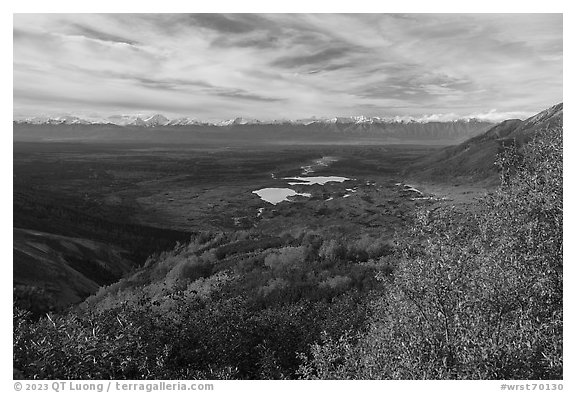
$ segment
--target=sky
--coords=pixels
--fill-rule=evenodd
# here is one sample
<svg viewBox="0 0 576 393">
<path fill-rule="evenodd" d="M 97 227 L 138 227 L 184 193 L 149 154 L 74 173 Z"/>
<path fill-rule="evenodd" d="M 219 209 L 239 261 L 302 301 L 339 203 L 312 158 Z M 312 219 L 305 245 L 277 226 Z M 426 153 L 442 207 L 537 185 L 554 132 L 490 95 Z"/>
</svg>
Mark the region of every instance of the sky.
<svg viewBox="0 0 576 393">
<path fill-rule="evenodd" d="M 344 116 L 369 116 L 419 118 L 442 120 L 469 117 L 498 121 L 510 118 L 526 118 L 563 100 L 563 14 L 371 14 L 13 14 L 13 119 L 37 116 L 73 115 L 89 119 L 100 119 L 117 115 L 144 116 L 161 113 L 170 118 L 189 117 L 207 121 L 217 121 L 240 117 L 264 120 Z"/>
</svg>

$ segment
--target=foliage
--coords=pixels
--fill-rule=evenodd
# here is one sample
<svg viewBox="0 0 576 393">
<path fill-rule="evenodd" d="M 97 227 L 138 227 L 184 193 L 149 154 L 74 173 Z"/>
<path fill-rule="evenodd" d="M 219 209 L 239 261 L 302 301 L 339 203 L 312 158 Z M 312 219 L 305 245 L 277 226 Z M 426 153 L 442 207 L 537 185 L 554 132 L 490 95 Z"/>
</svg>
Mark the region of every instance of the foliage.
<svg viewBox="0 0 576 393">
<path fill-rule="evenodd" d="M 274 239 L 252 233 L 200 233 L 187 244 L 180 244 L 171 251 L 150 257 L 144 266 L 132 275 L 106 287 L 69 312 L 54 314 L 36 320 L 28 313 L 15 308 L 14 339 L 14 366 L 27 378 L 96 379 L 281 378 L 294 378 L 300 362 L 298 353 L 307 353 L 323 332 L 337 338 L 346 331 L 357 331 L 363 328 L 366 317 L 366 304 L 364 300 L 372 288 L 367 284 L 376 269 L 372 266 L 357 266 L 349 278 L 341 271 L 351 267 L 337 265 L 331 270 L 326 270 L 314 261 L 322 240 L 312 235 L 295 239 L 290 236 Z M 225 249 L 218 258 L 216 252 Z M 355 290 L 360 287 L 364 288 L 362 293 Z M 320 285 L 327 280 L 331 285 Z"/>
<path fill-rule="evenodd" d="M 143 379 L 292 378 L 298 366 L 297 352 L 306 352 L 311 344 L 319 339 L 320 332 L 325 330 L 336 336 L 343 334 L 345 330 L 356 330 L 364 318 L 363 307 L 349 297 L 337 298 L 333 303 L 302 301 L 286 306 L 254 310 L 246 300 L 239 297 L 204 303 L 198 300 L 177 301 L 174 305 L 178 319 L 164 309 L 159 303 L 143 297 L 138 305 L 122 305 L 116 308 L 98 312 L 51 315 L 35 323 L 22 316 L 15 319 L 14 351 L 14 366 L 28 378 L 89 379 Z M 14 315 L 22 315 L 16 309 Z"/>
<path fill-rule="evenodd" d="M 48 312 L 54 310 L 54 301 L 51 295 L 42 288 L 34 287 L 36 286 L 18 285 L 13 288 L 13 302 L 15 306 L 22 310 L 30 311 L 30 316 L 36 319 Z"/>
<path fill-rule="evenodd" d="M 477 214 L 453 209 L 440 209 L 420 212 L 416 225 L 409 239 L 404 240 L 397 267 L 392 277 L 382 279 L 387 283 L 387 292 L 373 304 L 374 315 L 367 333 L 359 336 L 346 335 L 338 339 L 330 338 L 312 348 L 312 354 L 299 369 L 303 378 L 456 379 L 562 379 L 562 129 L 550 129 L 519 151 L 507 151 L 500 156 L 499 164 L 505 174 L 501 189 L 481 202 Z"/>
</svg>

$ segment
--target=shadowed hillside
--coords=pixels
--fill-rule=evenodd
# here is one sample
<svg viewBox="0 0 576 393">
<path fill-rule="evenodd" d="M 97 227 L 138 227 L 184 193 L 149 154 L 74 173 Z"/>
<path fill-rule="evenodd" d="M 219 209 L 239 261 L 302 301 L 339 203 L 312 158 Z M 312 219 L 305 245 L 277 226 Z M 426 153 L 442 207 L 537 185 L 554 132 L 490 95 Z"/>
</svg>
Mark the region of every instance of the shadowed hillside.
<svg viewBox="0 0 576 393">
<path fill-rule="evenodd" d="M 411 166 L 407 172 L 411 178 L 425 180 L 450 181 L 483 181 L 493 184 L 498 184 L 497 166 L 495 164 L 497 154 L 502 152 L 506 146 L 515 146 L 519 149 L 541 131 L 548 128 L 562 126 L 563 110 L 563 104 L 560 103 L 537 114 L 524 121 L 516 119 L 508 120 L 498 124 L 482 134 L 472 138 L 458 145 L 447 147 L 425 158 Z"/>
<path fill-rule="evenodd" d="M 54 306 L 63 306 L 81 301 L 87 296 L 97 291 L 100 286 L 109 284 L 119 279 L 133 268 L 134 264 L 126 258 L 128 252 L 112 245 L 90 240 L 56 235 L 43 232 L 20 229 L 14 229 L 14 243 L 13 257 L 14 271 L 13 282 L 18 295 L 23 287 L 34 287 L 41 288 L 49 296 L 54 299 Z"/>
<path fill-rule="evenodd" d="M 99 287 L 117 281 L 134 267 L 143 263 L 150 254 L 174 247 L 177 241 L 185 241 L 190 238 L 188 233 L 130 223 L 127 209 L 116 209 L 108 210 L 100 206 L 92 207 L 80 198 L 62 198 L 49 193 L 31 189 L 20 179 L 16 179 L 13 198 L 13 268 L 14 298 L 17 302 L 34 303 L 40 301 L 48 308 L 61 308 L 81 301 L 97 291 Z M 29 298 L 34 293 L 34 299 Z"/>
</svg>

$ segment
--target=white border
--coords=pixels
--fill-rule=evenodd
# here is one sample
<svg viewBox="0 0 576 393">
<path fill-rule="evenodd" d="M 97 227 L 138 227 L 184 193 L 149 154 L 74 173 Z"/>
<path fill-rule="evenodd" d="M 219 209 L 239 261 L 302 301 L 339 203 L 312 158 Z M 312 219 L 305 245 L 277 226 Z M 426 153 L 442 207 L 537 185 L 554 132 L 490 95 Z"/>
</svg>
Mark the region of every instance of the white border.
<svg viewBox="0 0 576 393">
<path fill-rule="evenodd" d="M 11 350 L 12 346 L 12 327 L 8 321 L 11 315 L 12 245 L 12 136 L 11 125 L 13 112 L 12 87 L 12 67 L 8 53 L 12 53 L 12 35 L 13 13 L 94 12 L 322 12 L 368 12 L 372 13 L 383 12 L 454 13 L 458 12 L 475 13 L 481 12 L 496 13 L 524 12 L 535 13 L 564 13 L 564 68 L 565 72 L 564 95 L 565 110 L 567 111 L 564 143 L 565 149 L 564 164 L 565 182 L 564 186 L 565 232 L 565 283 L 564 383 L 564 391 L 574 391 L 574 378 L 570 370 L 574 370 L 574 340 L 570 334 L 573 323 L 573 314 L 570 300 L 575 298 L 574 286 L 570 284 L 574 276 L 574 248 L 572 239 L 575 214 L 573 173 L 576 168 L 574 155 L 570 154 L 574 148 L 574 122 L 572 116 L 572 95 L 574 83 L 570 70 L 574 70 L 574 28 L 576 21 L 568 1 L 551 0 L 543 1 L 511 1 L 485 0 L 473 3 L 441 0 L 397 1 L 392 2 L 360 0 L 327 2 L 306 0 L 290 0 L 281 3 L 261 0 L 224 1 L 218 0 L 203 2 L 162 0 L 153 2 L 106 0 L 87 2 L 65 0 L 36 0 L 16 1 L 12 0 L 1 4 L 2 51 L 5 55 L 2 77 L 3 81 L 2 119 L 4 124 L 2 137 L 7 139 L 1 145 L 3 161 L 1 166 L 2 182 L 5 186 L 2 195 L 3 219 L 1 248 L 4 256 L 3 292 L 1 312 L 5 319 L 1 329 L 2 357 L 2 386 L 8 391 L 13 391 Z M 382 392 L 386 390 L 394 392 L 402 390 L 454 392 L 499 392 L 501 382 L 491 381 L 300 381 L 273 382 L 267 381 L 246 382 L 216 382 L 217 392 L 232 391 L 268 392 L 272 389 L 286 390 L 321 390 L 338 391 L 361 390 Z"/>
</svg>

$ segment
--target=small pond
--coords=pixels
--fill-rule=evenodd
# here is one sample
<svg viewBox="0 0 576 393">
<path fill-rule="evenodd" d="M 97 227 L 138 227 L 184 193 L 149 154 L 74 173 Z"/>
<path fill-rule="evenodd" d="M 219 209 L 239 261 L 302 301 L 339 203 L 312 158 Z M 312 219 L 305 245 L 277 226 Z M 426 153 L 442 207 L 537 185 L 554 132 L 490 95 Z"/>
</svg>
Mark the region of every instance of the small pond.
<svg viewBox="0 0 576 393">
<path fill-rule="evenodd" d="M 289 185 L 312 185 L 316 184 L 320 185 L 324 185 L 329 182 L 343 182 L 347 180 L 354 180 L 349 178 L 338 176 L 317 176 L 313 177 L 295 177 L 283 178 L 286 180 L 294 180 L 294 182 L 288 182 Z"/>
<path fill-rule="evenodd" d="M 299 193 L 292 189 L 288 188 L 265 188 L 253 191 L 253 193 L 258 195 L 261 199 L 265 201 L 275 205 L 280 202 L 290 200 L 287 198 L 294 196 L 300 196 L 309 197 L 312 195 L 309 193 Z"/>
</svg>

